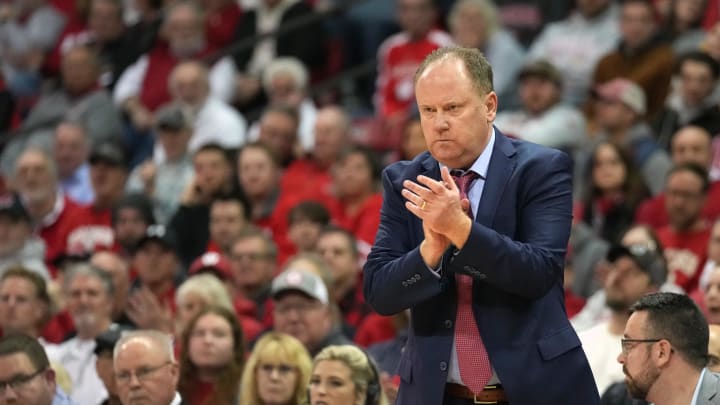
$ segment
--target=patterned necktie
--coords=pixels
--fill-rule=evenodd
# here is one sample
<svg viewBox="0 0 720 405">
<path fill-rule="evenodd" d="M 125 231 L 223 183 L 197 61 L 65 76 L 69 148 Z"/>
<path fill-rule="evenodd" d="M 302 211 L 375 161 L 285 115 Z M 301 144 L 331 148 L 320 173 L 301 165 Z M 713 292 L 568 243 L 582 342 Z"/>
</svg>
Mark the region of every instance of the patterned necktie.
<svg viewBox="0 0 720 405">
<path fill-rule="evenodd" d="M 473 280 L 471 276 L 456 273 L 457 297 L 458 295 L 455 329 L 455 341 L 461 379 L 465 385 L 475 393 L 481 392 L 492 376 L 492 370 L 488 355 L 478 329 L 472 310 L 472 286 Z M 468 198 L 467 193 L 473 181 L 481 176 L 474 172 L 468 171 L 463 174 L 453 171 L 452 176 L 458 186 L 461 198 Z M 472 205 L 468 210 L 468 214 L 472 219 Z"/>
</svg>

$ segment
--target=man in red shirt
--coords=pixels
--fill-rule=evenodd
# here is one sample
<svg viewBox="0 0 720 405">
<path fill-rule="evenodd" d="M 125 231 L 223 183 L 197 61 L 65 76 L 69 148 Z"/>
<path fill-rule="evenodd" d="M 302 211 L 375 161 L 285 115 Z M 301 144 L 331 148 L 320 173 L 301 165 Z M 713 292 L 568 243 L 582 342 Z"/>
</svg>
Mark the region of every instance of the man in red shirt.
<svg viewBox="0 0 720 405">
<path fill-rule="evenodd" d="M 31 148 L 22 153 L 16 162 L 15 171 L 15 184 L 26 208 L 35 226 L 35 230 L 46 244 L 45 261 L 53 279 L 57 272 L 55 265 L 56 261 L 66 253 L 70 234 L 81 225 L 85 223 L 82 207 L 64 195 L 58 186 L 57 170 L 53 160 L 48 154 L 41 150 Z"/>
<path fill-rule="evenodd" d="M 658 230 L 658 237 L 663 247 L 669 270 L 668 279 L 682 288 L 690 295 L 698 286 L 699 277 L 706 259 L 708 242 L 710 234 L 710 223 L 700 215 L 710 186 L 706 170 L 702 167 L 693 163 L 686 163 L 674 166 L 667 176 L 666 185 L 666 208 L 670 223 Z"/>
</svg>

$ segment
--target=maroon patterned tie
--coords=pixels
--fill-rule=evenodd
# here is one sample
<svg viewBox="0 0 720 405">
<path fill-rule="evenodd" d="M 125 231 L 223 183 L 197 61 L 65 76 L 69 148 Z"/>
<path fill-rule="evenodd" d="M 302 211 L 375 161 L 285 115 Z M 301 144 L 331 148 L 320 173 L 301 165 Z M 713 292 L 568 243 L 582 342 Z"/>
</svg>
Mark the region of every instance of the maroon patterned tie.
<svg viewBox="0 0 720 405">
<path fill-rule="evenodd" d="M 478 329 L 472 310 L 472 277 L 462 274 L 456 274 L 457 293 L 458 297 L 455 330 L 455 341 L 460 373 L 463 383 L 475 393 L 481 392 L 492 376 L 492 370 L 488 355 Z M 453 170 L 452 176 L 458 186 L 461 198 L 468 198 L 467 193 L 473 181 L 479 177 L 477 173 L 470 171 L 460 174 Z M 468 214 L 472 219 L 472 205 L 468 210 Z"/>
</svg>

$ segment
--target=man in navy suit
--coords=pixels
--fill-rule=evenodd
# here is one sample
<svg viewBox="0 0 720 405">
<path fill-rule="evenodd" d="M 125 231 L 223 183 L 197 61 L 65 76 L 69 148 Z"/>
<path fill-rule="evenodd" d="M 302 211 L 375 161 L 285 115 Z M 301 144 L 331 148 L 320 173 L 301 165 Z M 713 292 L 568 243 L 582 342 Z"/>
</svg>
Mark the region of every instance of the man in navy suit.
<svg viewBox="0 0 720 405">
<path fill-rule="evenodd" d="M 526 142 L 509 139 L 492 126 L 499 101 L 492 87 L 492 68 L 477 49 L 442 48 L 429 55 L 415 74 L 415 90 L 422 126 L 429 153 L 390 166 L 383 172 L 384 200 L 378 233 L 364 270 L 364 293 L 369 304 L 380 314 L 390 315 L 411 307 L 411 323 L 408 340 L 397 370 L 402 380 L 397 404 L 465 404 L 472 403 L 524 405 L 565 404 L 599 404 L 599 395 L 579 339 L 566 318 L 563 289 L 563 262 L 571 225 L 571 160 L 562 152 Z"/>
</svg>

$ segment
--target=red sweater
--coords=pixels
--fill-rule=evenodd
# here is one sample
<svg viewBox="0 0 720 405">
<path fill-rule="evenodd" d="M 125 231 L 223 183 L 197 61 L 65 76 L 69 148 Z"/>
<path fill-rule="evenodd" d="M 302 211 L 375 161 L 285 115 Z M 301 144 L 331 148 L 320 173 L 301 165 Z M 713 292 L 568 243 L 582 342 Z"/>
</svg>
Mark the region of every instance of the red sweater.
<svg viewBox="0 0 720 405">
<path fill-rule="evenodd" d="M 699 279 L 704 265 L 707 259 L 707 248 L 711 230 L 710 226 L 704 226 L 701 230 L 679 233 L 669 226 L 658 229 L 658 237 L 664 249 L 665 257 L 667 258 L 669 271 L 668 279 L 684 289 L 690 295 L 698 286 Z"/>
<path fill-rule="evenodd" d="M 56 277 L 57 271 L 54 262 L 67 252 L 67 248 L 69 244 L 69 237 L 74 230 L 86 223 L 85 214 L 82 207 L 64 195 L 62 204 L 56 207 L 58 211 L 52 213 L 45 218 L 39 226 L 38 233 L 46 245 L 45 261 L 54 279 Z"/>
</svg>

